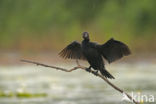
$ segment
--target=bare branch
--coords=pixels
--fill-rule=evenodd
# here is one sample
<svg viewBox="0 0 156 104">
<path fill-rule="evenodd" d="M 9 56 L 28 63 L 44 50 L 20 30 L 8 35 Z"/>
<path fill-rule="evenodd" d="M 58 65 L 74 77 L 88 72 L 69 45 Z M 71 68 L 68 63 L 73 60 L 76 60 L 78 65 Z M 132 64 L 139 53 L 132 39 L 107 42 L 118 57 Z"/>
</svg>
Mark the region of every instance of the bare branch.
<svg viewBox="0 0 156 104">
<path fill-rule="evenodd" d="M 23 62 L 35 64 L 38 66 L 42 66 L 52 68 L 58 70 L 64 71 L 67 72 L 71 72 L 79 68 L 82 68 L 78 66 L 76 67 L 71 68 L 73 69 L 67 70 L 67 69 L 54 66 L 52 66 L 40 63 L 32 61 L 26 60 L 20 60 Z"/>
<path fill-rule="evenodd" d="M 52 66 L 44 64 L 37 62 L 26 60 L 20 60 L 23 62 L 30 63 L 45 67 L 53 68 L 54 69 L 63 71 L 67 72 L 71 72 L 78 69 L 86 70 L 87 67 L 81 66 L 78 61 L 79 60 L 76 60 L 77 66 L 72 68 L 73 69 L 67 70 L 67 69 L 54 66 Z M 89 72 L 96 76 L 100 77 L 102 79 L 108 84 L 116 90 L 123 94 L 123 93 L 127 95 L 128 98 L 132 101 L 133 101 L 134 104 L 140 104 L 133 99 L 132 98 L 129 94 L 126 93 L 118 87 L 113 84 L 106 78 L 100 74 L 98 73 L 96 73 L 92 70 Z"/>
</svg>

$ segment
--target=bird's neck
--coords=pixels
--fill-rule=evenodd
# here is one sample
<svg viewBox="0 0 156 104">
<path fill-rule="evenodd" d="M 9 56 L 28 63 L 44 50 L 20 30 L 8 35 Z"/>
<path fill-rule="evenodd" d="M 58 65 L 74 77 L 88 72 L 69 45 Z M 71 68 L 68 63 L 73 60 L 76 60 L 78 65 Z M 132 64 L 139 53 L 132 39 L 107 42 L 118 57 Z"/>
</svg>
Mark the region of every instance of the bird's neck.
<svg viewBox="0 0 156 104">
<path fill-rule="evenodd" d="M 91 40 L 87 39 L 82 40 L 85 42 L 89 42 Z"/>
</svg>

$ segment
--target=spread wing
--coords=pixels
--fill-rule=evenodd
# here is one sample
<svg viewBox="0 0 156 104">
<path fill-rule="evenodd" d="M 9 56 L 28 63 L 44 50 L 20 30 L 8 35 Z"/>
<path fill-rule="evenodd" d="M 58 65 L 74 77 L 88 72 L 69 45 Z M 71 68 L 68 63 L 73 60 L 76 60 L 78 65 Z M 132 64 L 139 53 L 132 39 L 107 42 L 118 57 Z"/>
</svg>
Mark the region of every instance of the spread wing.
<svg viewBox="0 0 156 104">
<path fill-rule="evenodd" d="M 112 38 L 111 39 L 106 42 L 106 43 L 102 45 L 98 45 L 98 48 L 103 57 L 110 63 L 119 59 L 123 57 L 123 56 L 127 56 L 127 55 L 131 54 L 130 50 L 127 45 L 119 41 L 115 40 Z"/>
<path fill-rule="evenodd" d="M 85 57 L 83 55 L 81 45 L 79 42 L 75 41 L 73 41 L 73 42 L 63 49 L 59 54 L 60 56 L 66 59 L 68 58 L 71 59 L 80 59 L 85 60 Z"/>
</svg>

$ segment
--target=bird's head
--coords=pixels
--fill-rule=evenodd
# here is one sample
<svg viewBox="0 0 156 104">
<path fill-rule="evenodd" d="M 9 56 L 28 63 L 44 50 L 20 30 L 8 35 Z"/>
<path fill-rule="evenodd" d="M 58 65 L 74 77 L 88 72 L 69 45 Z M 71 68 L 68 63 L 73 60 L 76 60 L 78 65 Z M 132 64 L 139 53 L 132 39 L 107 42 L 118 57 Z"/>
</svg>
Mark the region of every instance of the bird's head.
<svg viewBox="0 0 156 104">
<path fill-rule="evenodd" d="M 82 35 L 83 39 L 88 40 L 89 40 L 89 33 L 87 32 L 83 32 Z"/>
</svg>

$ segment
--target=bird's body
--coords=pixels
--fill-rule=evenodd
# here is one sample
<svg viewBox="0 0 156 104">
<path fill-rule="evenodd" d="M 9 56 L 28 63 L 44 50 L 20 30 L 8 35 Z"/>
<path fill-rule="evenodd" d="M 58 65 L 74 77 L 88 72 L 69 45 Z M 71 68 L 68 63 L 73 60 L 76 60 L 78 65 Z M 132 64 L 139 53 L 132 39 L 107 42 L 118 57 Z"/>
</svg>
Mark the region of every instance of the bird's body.
<svg viewBox="0 0 156 104">
<path fill-rule="evenodd" d="M 103 60 L 101 55 L 98 51 L 94 45 L 95 44 L 88 41 L 83 40 L 82 43 L 82 49 L 83 55 L 84 55 L 91 66 L 93 68 L 96 70 L 100 69 L 99 68 L 104 66 Z"/>
<path fill-rule="evenodd" d="M 98 45 L 95 43 L 91 42 L 88 40 L 83 40 L 81 45 L 82 47 L 82 52 L 86 59 L 90 65 L 90 69 L 92 66 L 93 69 L 98 71 L 99 70 L 103 75 L 107 77 L 114 78 L 112 75 L 107 72 L 104 66 L 104 62 L 102 56 L 98 50 Z"/>
<path fill-rule="evenodd" d="M 100 45 L 96 43 L 90 42 L 89 35 L 86 31 L 85 33 L 84 31 L 83 36 L 84 39 L 81 44 L 75 41 L 70 44 L 60 52 L 60 55 L 65 58 L 78 59 L 80 59 L 87 60 L 90 65 L 89 70 L 92 68 L 98 72 L 98 69 L 101 73 L 101 74 L 107 78 L 114 79 L 114 77 L 105 69 L 104 64 L 103 57 L 110 63 L 126 55 L 129 55 L 130 53 L 130 51 L 128 47 L 123 43 L 119 41 L 117 41 L 113 39 L 111 39 L 104 44 L 102 45 Z"/>
</svg>

